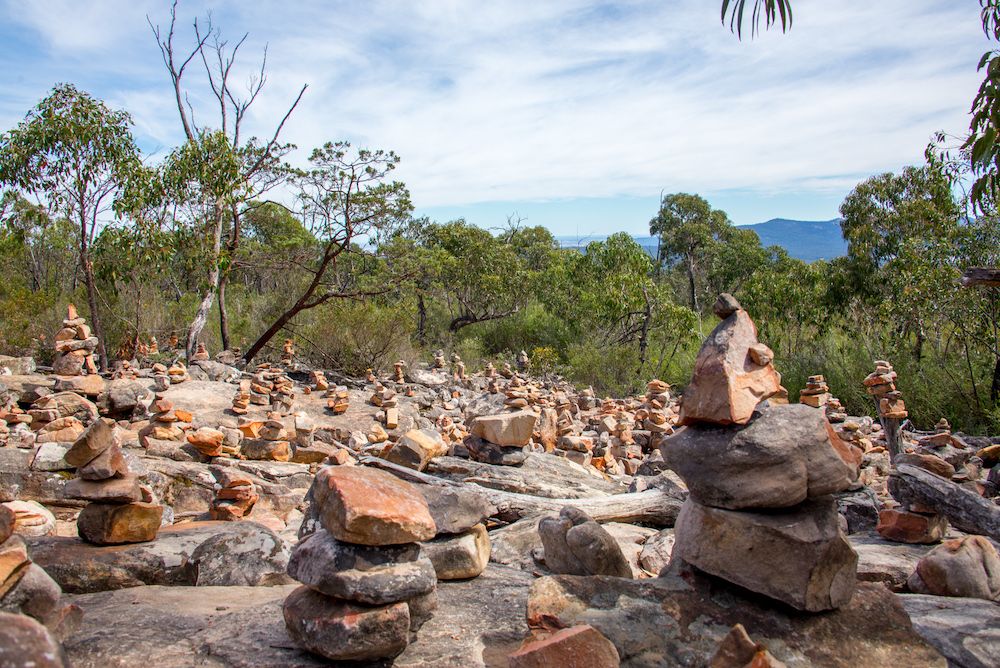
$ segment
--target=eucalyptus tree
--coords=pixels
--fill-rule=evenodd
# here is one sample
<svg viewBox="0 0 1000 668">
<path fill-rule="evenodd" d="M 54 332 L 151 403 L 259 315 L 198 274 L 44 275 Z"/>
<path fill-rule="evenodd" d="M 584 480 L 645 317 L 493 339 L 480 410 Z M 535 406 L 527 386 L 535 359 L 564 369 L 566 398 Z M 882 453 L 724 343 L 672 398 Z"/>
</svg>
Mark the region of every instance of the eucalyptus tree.
<svg viewBox="0 0 1000 668">
<path fill-rule="evenodd" d="M 232 186 L 228 192 L 219 194 L 220 206 L 213 207 L 206 218 L 199 223 L 208 229 L 205 237 L 209 242 L 208 273 L 202 301 L 188 330 L 187 351 L 191 355 L 217 295 L 219 306 L 220 334 L 223 348 L 230 348 L 226 299 L 226 287 L 233 258 L 239 247 L 243 231 L 242 218 L 260 197 L 285 182 L 290 173 L 283 159 L 295 146 L 280 141 L 281 132 L 307 90 L 304 84 L 268 138 L 247 137 L 244 126 L 251 108 L 258 99 L 267 82 L 267 51 L 266 46 L 257 71 L 249 78 L 245 91 L 241 91 L 233 83 L 234 74 L 238 69 L 239 51 L 249 36 L 245 34 L 233 44 L 222 38 L 221 31 L 212 25 L 211 17 L 203 24 L 193 23 L 194 47 L 180 52 L 175 41 L 178 3 L 174 0 L 171 6 L 169 26 L 163 30 L 147 18 L 158 46 L 172 86 L 177 110 L 186 141 L 190 144 L 202 144 L 194 151 L 215 150 L 218 154 L 215 160 L 226 163 L 234 156 L 238 163 L 235 178 L 227 179 Z M 216 125 L 198 127 L 184 78 L 188 67 L 201 62 L 208 85 L 208 95 L 214 102 L 218 112 Z M 205 136 L 217 137 L 211 142 L 205 142 Z"/>
<path fill-rule="evenodd" d="M 91 252 L 92 245 L 101 227 L 113 214 L 113 209 L 121 194 L 142 170 L 140 155 L 131 132 L 132 120 L 127 112 L 110 109 L 101 101 L 69 84 L 59 84 L 12 130 L 0 136 L 0 185 L 9 192 L 32 198 L 52 215 L 68 219 L 76 225 L 79 263 L 86 289 L 91 325 L 99 340 L 97 351 L 102 370 L 107 370 L 108 363 Z"/>
<path fill-rule="evenodd" d="M 328 143 L 312 152 L 310 159 L 313 168 L 297 174 L 298 199 L 304 227 L 317 241 L 317 249 L 303 266 L 307 279 L 294 302 L 279 315 L 248 349 L 243 357 L 248 363 L 300 313 L 336 299 L 358 299 L 387 292 L 393 288 L 391 279 L 384 279 L 373 285 L 364 281 L 365 277 L 373 275 L 377 264 L 374 252 L 382 240 L 407 221 L 412 210 L 409 194 L 403 183 L 388 179 L 400 160 L 395 153 L 380 150 L 354 149 L 346 142 Z"/>
</svg>

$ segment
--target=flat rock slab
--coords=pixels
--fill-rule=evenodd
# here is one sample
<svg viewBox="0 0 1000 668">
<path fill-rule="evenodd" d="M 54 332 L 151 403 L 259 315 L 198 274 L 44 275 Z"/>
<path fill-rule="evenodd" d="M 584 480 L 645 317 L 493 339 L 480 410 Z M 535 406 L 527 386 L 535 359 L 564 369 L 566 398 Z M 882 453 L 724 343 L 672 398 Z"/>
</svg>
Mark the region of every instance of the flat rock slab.
<svg viewBox="0 0 1000 668">
<path fill-rule="evenodd" d="M 852 534 L 847 537 L 858 556 L 857 576 L 859 580 L 871 582 L 881 582 L 895 591 L 900 591 L 905 589 L 907 579 L 913 572 L 919 560 L 931 550 L 933 545 L 914 545 L 888 541 L 875 534 Z"/>
<path fill-rule="evenodd" d="M 427 472 L 456 482 L 472 482 L 488 488 L 549 498 L 583 498 L 627 492 L 626 486 L 606 479 L 594 469 L 589 470 L 564 458 L 530 452 L 521 466 L 516 467 L 492 465 L 454 457 L 439 457 L 430 462 Z"/>
<path fill-rule="evenodd" d="M 84 543 L 77 538 L 51 537 L 30 539 L 29 547 L 32 558 L 68 593 L 91 593 L 147 585 L 266 585 L 290 582 L 285 573 L 289 553 L 288 546 L 274 533 L 261 525 L 246 522 L 192 522 L 161 529 L 155 541 L 126 545 L 100 547 Z"/>
<path fill-rule="evenodd" d="M 880 584 L 860 583 L 850 603 L 840 610 L 819 614 L 803 613 L 686 568 L 680 575 L 669 574 L 656 579 L 630 580 L 608 577 L 550 576 L 537 580 L 532 586 L 528 607 L 528 621 L 534 627 L 551 628 L 590 624 L 615 644 L 623 667 L 680 667 L 707 665 L 719 643 L 735 623 L 742 623 L 753 640 L 765 645 L 772 654 L 790 668 L 804 668 L 812 666 L 852 668 L 859 666 L 913 666 L 945 668 L 946 660 L 914 632 L 897 598 Z"/>
<path fill-rule="evenodd" d="M 910 617 L 915 631 L 948 658 L 951 665 L 967 668 L 994 668 L 1000 660 L 1000 604 L 980 599 L 943 597 L 926 595 L 907 594 L 897 596 Z"/>
<path fill-rule="evenodd" d="M 129 668 L 139 665 L 154 665 L 158 668 L 216 667 L 251 668 L 330 666 L 329 662 L 295 648 L 286 632 L 280 605 L 297 584 L 271 587 L 179 587 L 145 586 L 116 591 L 66 597 L 84 610 L 83 626 L 64 645 L 74 668 Z M 416 639 L 392 665 L 416 668 L 446 667 L 507 666 L 507 654 L 515 650 L 528 631 L 524 613 L 531 576 L 513 570 L 492 566 L 474 581 L 440 583 L 438 589 L 439 607 L 432 619 L 421 628 Z"/>
</svg>

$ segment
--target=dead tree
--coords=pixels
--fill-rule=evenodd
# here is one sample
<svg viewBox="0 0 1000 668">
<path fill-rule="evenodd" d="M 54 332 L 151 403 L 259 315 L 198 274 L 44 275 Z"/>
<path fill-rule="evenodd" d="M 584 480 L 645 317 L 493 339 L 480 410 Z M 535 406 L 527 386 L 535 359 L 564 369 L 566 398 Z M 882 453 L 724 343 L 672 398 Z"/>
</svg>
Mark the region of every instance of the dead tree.
<svg viewBox="0 0 1000 668">
<path fill-rule="evenodd" d="M 242 167 L 239 180 L 239 188 L 222 201 L 213 202 L 207 216 L 212 242 L 210 267 L 205 292 L 195 316 L 188 329 L 186 345 L 187 357 L 191 357 L 214 301 L 218 295 L 220 319 L 220 333 L 223 349 L 230 346 L 225 298 L 228 271 L 222 271 L 222 240 L 225 223 L 230 225 L 224 251 L 231 257 L 237 252 L 242 232 L 241 220 L 244 205 L 260 197 L 283 181 L 287 173 L 282 160 L 292 147 L 279 141 L 282 129 L 304 95 L 308 85 L 303 86 L 267 141 L 263 143 L 254 137 L 242 137 L 242 126 L 248 111 L 260 94 L 266 82 L 267 50 L 265 46 L 258 73 L 250 78 L 245 93 L 235 91 L 230 80 L 240 50 L 249 35 L 245 33 L 231 48 L 218 29 L 213 28 L 210 16 L 204 27 L 194 20 L 195 47 L 178 55 L 174 41 L 178 2 L 174 0 L 170 12 L 170 23 L 166 34 L 147 17 L 172 83 L 178 111 L 187 142 L 196 142 L 201 131 L 194 121 L 194 110 L 183 87 L 183 77 L 189 65 L 198 57 L 204 67 L 212 94 L 218 104 L 219 128 L 229 141 L 231 150 L 239 155 Z"/>
</svg>

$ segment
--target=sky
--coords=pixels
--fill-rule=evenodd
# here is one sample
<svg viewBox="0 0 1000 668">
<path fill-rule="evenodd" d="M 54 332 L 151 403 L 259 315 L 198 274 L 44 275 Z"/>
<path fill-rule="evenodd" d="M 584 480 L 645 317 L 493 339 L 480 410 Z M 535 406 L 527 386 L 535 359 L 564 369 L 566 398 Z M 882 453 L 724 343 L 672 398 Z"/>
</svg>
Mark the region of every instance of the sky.
<svg viewBox="0 0 1000 668">
<path fill-rule="evenodd" d="M 181 0 L 178 7 L 177 48 L 193 46 L 192 20 L 209 15 L 231 45 L 248 32 L 233 79 L 244 83 L 257 69 L 267 47 L 267 83 L 247 117 L 247 132 L 268 137 L 304 83 L 308 89 L 281 135 L 300 148 L 290 158 L 303 166 L 312 147 L 344 138 L 359 146 L 394 150 L 402 159 L 396 176 L 408 185 L 417 214 L 443 221 L 461 217 L 485 228 L 500 228 L 512 219 L 581 238 L 621 231 L 645 235 L 663 193 L 698 192 L 741 225 L 779 217 L 816 220 L 833 219 L 844 196 L 864 177 L 921 162 L 931 134 L 940 129 L 959 136 L 968 129 L 968 108 L 980 82 L 975 64 L 990 44 L 982 32 L 975 0 L 793 0 L 794 26 L 786 35 L 777 30 L 741 42 L 719 23 L 719 0 L 523 0 L 214 1 Z M 132 114 L 138 142 L 153 161 L 183 140 L 172 88 L 148 22 L 167 26 L 170 3 L 165 0 L 0 0 L 0 130 L 13 127 L 58 82 L 69 82 Z M 197 61 L 184 78 L 197 123 L 217 126 L 217 114 Z"/>
</svg>

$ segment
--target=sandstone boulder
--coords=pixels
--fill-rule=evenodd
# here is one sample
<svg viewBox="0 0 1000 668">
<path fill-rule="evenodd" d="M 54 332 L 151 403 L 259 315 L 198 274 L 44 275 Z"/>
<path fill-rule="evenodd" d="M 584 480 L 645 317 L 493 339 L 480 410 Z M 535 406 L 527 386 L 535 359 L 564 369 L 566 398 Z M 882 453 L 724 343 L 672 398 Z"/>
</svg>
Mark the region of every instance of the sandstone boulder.
<svg viewBox="0 0 1000 668">
<path fill-rule="evenodd" d="M 80 513 L 77 520 L 77 529 L 80 537 L 89 543 L 100 545 L 109 545 L 146 542 L 154 540 L 161 523 L 163 512 L 163 506 L 151 503 L 136 502 L 124 504 L 90 503 Z"/>
<path fill-rule="evenodd" d="M 561 668 L 617 668 L 620 664 L 618 652 L 614 645 L 598 631 L 589 625 L 579 625 L 526 641 L 520 648 L 509 656 L 509 668 L 548 668 L 557 666 Z"/>
<path fill-rule="evenodd" d="M 527 445 L 531 438 L 538 417 L 530 411 L 522 410 L 514 412 L 495 415 L 486 415 L 474 418 L 469 426 L 470 433 L 488 442 L 502 446 L 522 446 Z"/>
<path fill-rule="evenodd" d="M 311 493 L 321 525 L 339 540 L 357 544 L 377 546 L 416 542 L 429 539 L 436 534 L 436 529 L 425 500 L 414 486 L 386 472 L 366 467 L 331 467 L 322 468 L 316 476 Z"/>
<path fill-rule="evenodd" d="M 696 359 L 693 377 L 684 394 L 680 414 L 680 424 L 704 422 L 726 425 L 747 423 L 760 402 L 778 393 L 781 387 L 781 377 L 770 362 L 764 365 L 759 364 L 751 357 L 750 348 L 759 345 L 756 328 L 746 311 L 741 309 L 733 312 L 722 321 L 705 340 Z"/>
<path fill-rule="evenodd" d="M 908 580 L 908 587 L 915 593 L 945 596 L 977 598 L 989 600 L 1000 600 L 1000 557 L 992 543 L 980 536 L 966 536 L 959 539 L 948 540 L 933 549 L 919 561 L 915 570 Z"/>
<path fill-rule="evenodd" d="M 477 577 L 482 573 L 489 561 L 491 549 L 490 538 L 485 526 L 478 524 L 464 533 L 440 536 L 434 540 L 421 544 L 421 554 L 430 559 L 438 580 L 459 580 Z"/>
<path fill-rule="evenodd" d="M 585 512 L 570 506 L 565 506 L 557 517 L 551 516 L 541 519 L 538 529 L 544 548 L 546 566 L 553 572 L 574 575 L 609 575 L 626 578 L 632 578 L 632 571 L 616 540 Z"/>
<path fill-rule="evenodd" d="M 7 668 L 62 668 L 67 665 L 63 651 L 58 642 L 46 628 L 36 620 L 26 616 L 4 612 L 0 612 L 0 666 Z"/>
<path fill-rule="evenodd" d="M 674 554 L 701 570 L 754 591 L 784 602 L 798 609 L 814 612 L 839 608 L 848 603 L 855 590 L 857 555 L 840 531 L 838 516 L 833 501 L 828 498 L 810 501 L 786 511 L 773 513 L 739 512 L 708 507 L 689 499 L 684 504 L 676 524 Z"/>
<path fill-rule="evenodd" d="M 433 429 L 414 429 L 407 432 L 393 445 L 383 452 L 382 456 L 389 461 L 419 471 L 423 471 L 431 459 L 446 454 L 448 449 L 439 432 Z"/>
<path fill-rule="evenodd" d="M 661 449 L 670 467 L 684 479 L 693 499 L 705 505 L 729 509 L 780 508 L 793 506 L 809 498 L 814 498 L 845 490 L 857 476 L 857 468 L 844 460 L 832 442 L 826 419 L 822 412 L 800 404 L 771 406 L 745 427 L 724 427 L 706 424 L 693 424 L 666 439 Z"/>
<path fill-rule="evenodd" d="M 456 534 L 467 531 L 497 512 L 496 508 L 483 493 L 476 491 L 473 486 L 452 486 L 420 485 L 416 487 L 427 502 L 429 510 L 439 533 Z"/>
</svg>

